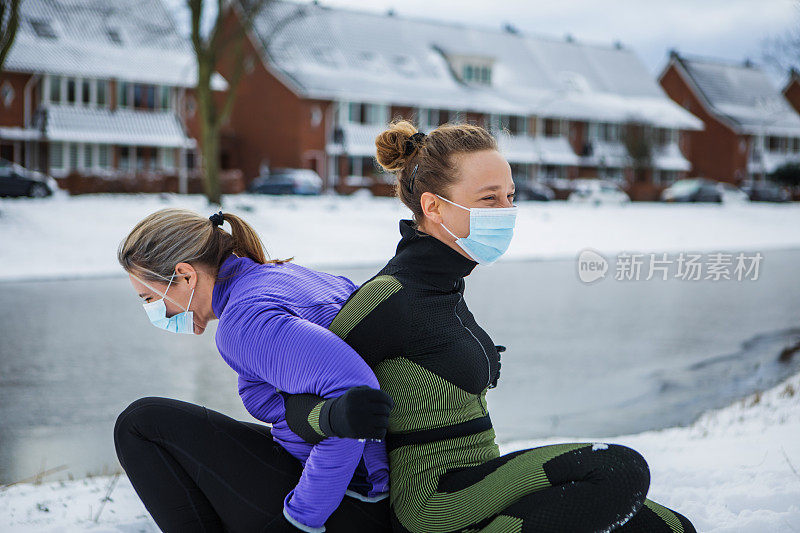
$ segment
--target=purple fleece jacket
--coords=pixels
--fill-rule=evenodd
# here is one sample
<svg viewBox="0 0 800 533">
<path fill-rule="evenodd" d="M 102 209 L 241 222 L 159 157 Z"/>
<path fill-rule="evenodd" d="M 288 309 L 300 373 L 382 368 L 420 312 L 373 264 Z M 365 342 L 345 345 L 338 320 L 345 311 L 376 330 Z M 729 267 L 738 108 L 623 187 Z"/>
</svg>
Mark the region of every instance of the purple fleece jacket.
<svg viewBox="0 0 800 533">
<path fill-rule="evenodd" d="M 272 438 L 304 464 L 304 470 L 296 487 L 284 499 L 284 511 L 289 517 L 311 529 L 320 528 L 340 503 L 362 456 L 372 488 L 368 497 L 381 496 L 388 492 L 388 460 L 384 443 L 332 437 L 327 438 L 315 445 L 306 443 L 287 427 L 283 399 L 278 390 L 292 394 L 311 393 L 327 398 L 340 396 L 350 387 L 365 385 L 378 389 L 379 385 L 373 372 L 359 355 L 343 340 L 327 328 L 348 297 L 358 286 L 345 277 L 312 270 L 290 262 L 282 264 L 259 264 L 248 258 L 231 255 L 222 262 L 212 296 L 212 308 L 219 321 L 216 333 L 216 344 L 223 358 L 238 374 L 239 393 L 246 409 L 257 419 L 272 424 Z"/>
</svg>

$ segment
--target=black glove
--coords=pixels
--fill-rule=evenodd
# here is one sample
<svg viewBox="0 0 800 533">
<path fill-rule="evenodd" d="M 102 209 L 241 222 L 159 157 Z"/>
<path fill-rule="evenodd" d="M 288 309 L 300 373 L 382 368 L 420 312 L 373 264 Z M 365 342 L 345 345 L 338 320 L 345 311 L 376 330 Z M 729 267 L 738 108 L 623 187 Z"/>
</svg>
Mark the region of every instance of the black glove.
<svg viewBox="0 0 800 533">
<path fill-rule="evenodd" d="M 496 345 L 495 347 L 498 353 L 498 362 L 497 371 L 495 375 L 488 388 L 496 388 L 497 384 L 499 378 L 501 365 L 500 358 L 500 353 L 506 351 L 506 347 L 501 345 Z"/>
<path fill-rule="evenodd" d="M 320 412 L 320 428 L 326 435 L 348 438 L 359 438 L 382 439 L 386 436 L 389 414 L 394 405 L 392 398 L 386 392 L 366 386 L 359 386 L 348 389 L 342 396 L 327 400 L 323 405 Z"/>
</svg>

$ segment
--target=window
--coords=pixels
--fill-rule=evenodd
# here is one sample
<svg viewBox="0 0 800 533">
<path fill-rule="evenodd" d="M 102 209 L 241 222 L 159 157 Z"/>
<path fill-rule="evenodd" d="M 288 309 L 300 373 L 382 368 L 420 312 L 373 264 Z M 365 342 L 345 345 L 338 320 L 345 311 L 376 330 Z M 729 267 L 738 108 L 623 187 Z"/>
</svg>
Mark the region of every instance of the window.
<svg viewBox="0 0 800 533">
<path fill-rule="evenodd" d="M 159 86 L 159 107 L 166 110 L 170 108 L 170 88 L 166 86 Z"/>
<path fill-rule="evenodd" d="M 83 104 L 87 106 L 91 103 L 91 90 L 92 80 L 84 79 L 82 83 L 81 99 Z"/>
<path fill-rule="evenodd" d="M 491 84 L 491 70 L 489 66 L 483 65 L 478 65 L 467 63 L 462 67 L 462 77 L 464 81 L 470 83 L 472 82 L 484 84 Z"/>
<path fill-rule="evenodd" d="M 366 123 L 378 125 L 386 124 L 388 122 L 389 114 L 388 106 L 380 104 L 368 104 L 366 107 Z"/>
<path fill-rule="evenodd" d="M 793 144 L 792 151 L 796 153 L 800 153 L 800 138 L 794 138 L 793 140 Z"/>
<path fill-rule="evenodd" d="M 41 19 L 31 19 L 30 24 L 37 36 L 43 38 L 53 39 L 57 39 L 57 36 L 52 27 L 49 21 Z"/>
<path fill-rule="evenodd" d="M 350 102 L 348 108 L 348 121 L 352 123 L 364 123 L 366 111 L 365 110 L 365 105 L 360 103 Z"/>
<path fill-rule="evenodd" d="M 108 169 L 110 166 L 109 149 L 110 149 L 109 145 L 98 145 L 98 151 L 97 166 L 102 169 Z"/>
<path fill-rule="evenodd" d="M 501 130 L 508 129 L 511 134 L 516 135 L 523 135 L 527 134 L 527 118 L 522 116 L 510 115 L 500 115 L 499 120 L 499 125 Z"/>
<path fill-rule="evenodd" d="M 564 129 L 564 121 L 557 119 L 544 119 L 544 133 L 546 137 L 554 137 L 563 135 L 565 133 Z"/>
<path fill-rule="evenodd" d="M 57 76 L 49 78 L 49 100 L 53 103 L 60 103 L 62 95 L 61 86 L 62 78 Z"/>
<path fill-rule="evenodd" d="M 145 156 L 149 155 L 144 147 L 139 146 L 135 148 L 136 166 L 136 170 L 142 170 L 149 169 L 149 159 Z"/>
<path fill-rule="evenodd" d="M 604 129 L 605 139 L 610 142 L 618 142 L 620 139 L 620 128 L 619 124 L 606 123 Z"/>
<path fill-rule="evenodd" d="M 145 97 L 145 103 L 144 107 L 148 109 L 155 109 L 156 105 L 156 86 L 146 86 L 144 91 Z"/>
<path fill-rule="evenodd" d="M 424 114 L 425 122 L 427 126 L 431 128 L 435 128 L 439 126 L 448 122 L 450 117 L 448 111 L 443 109 L 427 109 Z"/>
<path fill-rule="evenodd" d="M 67 79 L 66 102 L 70 104 L 76 104 L 76 80 L 72 79 Z"/>
<path fill-rule="evenodd" d="M 131 148 L 127 146 L 123 146 L 119 148 L 119 169 L 124 170 L 131 170 Z"/>
<path fill-rule="evenodd" d="M 78 165 L 79 155 L 78 144 L 74 143 L 69 143 L 69 157 L 68 168 L 71 170 L 77 169 Z"/>
<path fill-rule="evenodd" d="M 587 136 L 589 140 L 597 140 L 607 142 L 619 142 L 621 138 L 621 129 L 619 124 L 611 123 L 598 123 L 590 122 L 588 125 L 588 134 Z"/>
<path fill-rule="evenodd" d="M 130 107 L 130 84 L 121 81 L 117 83 L 117 105 L 120 107 Z"/>
<path fill-rule="evenodd" d="M 510 166 L 513 178 L 516 183 L 530 179 L 531 175 L 531 165 L 525 164 L 511 163 Z"/>
<path fill-rule="evenodd" d="M 544 178 L 552 180 L 555 179 L 562 179 L 566 178 L 566 167 L 562 166 L 546 165 L 543 169 Z"/>
<path fill-rule="evenodd" d="M 136 83 L 133 87 L 133 94 L 134 92 L 133 101 L 133 108 L 140 108 L 145 107 L 145 98 L 146 100 L 145 91 L 145 86 Z"/>
<path fill-rule="evenodd" d="M 171 148 L 159 148 L 160 162 L 160 168 L 167 170 L 173 170 L 175 167 L 175 150 Z"/>
<path fill-rule="evenodd" d="M 107 80 L 97 80 L 96 84 L 96 88 L 97 92 L 96 102 L 99 107 L 105 107 L 107 104 L 107 98 L 108 84 Z"/>
<path fill-rule="evenodd" d="M 84 158 L 81 168 L 89 169 L 95 167 L 95 162 L 94 153 L 95 145 L 89 144 L 84 144 L 83 147 Z"/>
<path fill-rule="evenodd" d="M 15 92 L 11 84 L 6 80 L 0 87 L 0 99 L 5 107 L 10 106 L 13 101 L 15 96 Z"/>
<path fill-rule="evenodd" d="M 464 71 L 463 76 L 465 81 L 471 81 L 474 79 L 473 76 L 473 66 L 468 64 L 464 66 Z"/>
<path fill-rule="evenodd" d="M 49 145 L 49 165 L 51 169 L 56 170 L 60 170 L 64 169 L 64 147 L 63 143 L 55 143 L 51 142 Z"/>
</svg>

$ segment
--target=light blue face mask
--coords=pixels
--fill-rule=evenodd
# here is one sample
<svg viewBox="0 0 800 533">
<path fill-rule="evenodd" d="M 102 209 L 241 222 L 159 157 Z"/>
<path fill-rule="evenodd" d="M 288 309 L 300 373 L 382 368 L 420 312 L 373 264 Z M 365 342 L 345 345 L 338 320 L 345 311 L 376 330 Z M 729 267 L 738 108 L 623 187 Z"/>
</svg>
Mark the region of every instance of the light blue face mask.
<svg viewBox="0 0 800 533">
<path fill-rule="evenodd" d="M 456 243 L 474 260 L 481 264 L 491 264 L 504 254 L 511 242 L 518 208 L 516 206 L 507 208 L 468 208 L 437 195 L 440 199 L 457 206 L 470 212 L 470 231 L 467 237 L 459 238 L 449 230 L 446 226 L 442 225 L 447 232 L 456 239 Z"/>
<path fill-rule="evenodd" d="M 151 302 L 142 304 L 152 324 L 162 329 L 175 333 L 194 334 L 193 321 L 193 312 L 189 310 L 194 291 L 193 287 L 189 302 L 185 311 L 174 315 L 171 318 L 166 316 L 167 311 L 165 303 L 165 297 L 175 275 L 173 272 L 167 288 L 161 299 Z"/>
</svg>

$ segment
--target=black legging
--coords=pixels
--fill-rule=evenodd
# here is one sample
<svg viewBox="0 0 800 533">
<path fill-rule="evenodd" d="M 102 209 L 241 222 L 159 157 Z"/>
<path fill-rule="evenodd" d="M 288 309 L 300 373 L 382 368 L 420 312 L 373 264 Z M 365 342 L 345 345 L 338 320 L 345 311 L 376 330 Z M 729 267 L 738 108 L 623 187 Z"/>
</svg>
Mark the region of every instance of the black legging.
<svg viewBox="0 0 800 533">
<path fill-rule="evenodd" d="M 234 532 L 271 531 L 273 524 L 286 524 L 283 514 L 283 498 L 298 483 L 303 468 L 301 463 L 272 439 L 269 426 L 239 421 L 201 406 L 169 398 L 147 397 L 135 401 L 118 416 L 114 431 L 115 446 L 119 460 L 137 493 L 159 527 L 166 532 Z M 391 531 L 388 498 L 372 504 L 345 496 L 341 504 L 326 522 L 326 532 L 386 532 Z M 276 529 L 286 530 L 284 525 Z"/>
</svg>

